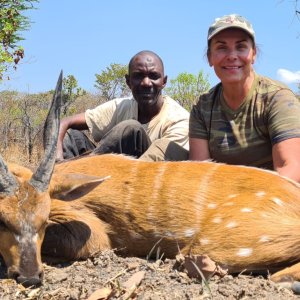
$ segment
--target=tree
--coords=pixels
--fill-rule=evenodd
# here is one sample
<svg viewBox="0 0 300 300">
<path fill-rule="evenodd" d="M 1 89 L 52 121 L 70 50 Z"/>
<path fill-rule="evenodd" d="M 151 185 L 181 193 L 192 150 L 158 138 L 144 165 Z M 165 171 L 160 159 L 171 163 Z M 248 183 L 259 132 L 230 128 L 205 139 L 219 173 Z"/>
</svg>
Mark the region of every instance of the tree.
<svg viewBox="0 0 300 300">
<path fill-rule="evenodd" d="M 0 136 L 1 144 L 0 151 L 2 155 L 8 156 L 10 160 L 13 159 L 21 160 L 25 163 L 31 164 L 38 155 L 42 153 L 42 138 L 43 126 L 48 110 L 49 103 L 53 96 L 51 93 L 30 94 L 26 94 L 8 91 L 0 92 Z"/>
<path fill-rule="evenodd" d="M 95 87 L 99 89 L 101 98 L 102 97 L 107 101 L 118 97 L 122 97 L 126 96 L 130 94 L 130 90 L 126 84 L 125 75 L 127 72 L 128 66 L 124 65 L 112 63 L 112 64 L 99 74 L 95 74 L 96 78 L 96 82 Z"/>
<path fill-rule="evenodd" d="M 86 91 L 79 87 L 78 88 L 78 83 L 76 79 L 73 75 L 69 75 L 65 78 L 63 78 L 63 82 L 62 101 L 62 114 L 66 116 L 70 106 L 76 99 L 78 97 L 86 94 Z"/>
<path fill-rule="evenodd" d="M 39 136 L 43 129 L 44 121 L 46 118 L 48 110 L 49 100 L 46 96 L 48 94 L 29 94 L 23 96 L 18 103 L 18 107 L 20 111 L 20 122 L 22 134 L 21 136 L 24 149 L 28 156 L 29 163 L 32 163 L 33 149 L 35 144 Z"/>
<path fill-rule="evenodd" d="M 1 152 L 7 150 L 11 145 L 16 143 L 16 125 L 17 121 L 20 117 L 20 111 L 18 107 L 17 100 L 18 97 L 17 92 L 11 91 L 2 91 L 0 94 L 0 126 Z"/>
<path fill-rule="evenodd" d="M 39 0 L 1 0 L 0 7 L 0 81 L 2 81 L 4 74 L 8 71 L 11 66 L 16 69 L 18 63 L 24 56 L 24 49 L 17 44 L 23 39 L 18 31 L 28 30 L 30 26 L 29 18 L 22 14 L 29 9 L 33 9 L 33 3 Z"/>
<path fill-rule="evenodd" d="M 192 106 L 198 99 L 201 94 L 209 90 L 210 86 L 208 79 L 208 75 L 204 75 L 203 71 L 201 71 L 196 75 L 185 72 L 181 73 L 174 79 L 170 79 L 170 86 L 165 89 L 166 93 L 189 111 L 191 110 Z"/>
</svg>

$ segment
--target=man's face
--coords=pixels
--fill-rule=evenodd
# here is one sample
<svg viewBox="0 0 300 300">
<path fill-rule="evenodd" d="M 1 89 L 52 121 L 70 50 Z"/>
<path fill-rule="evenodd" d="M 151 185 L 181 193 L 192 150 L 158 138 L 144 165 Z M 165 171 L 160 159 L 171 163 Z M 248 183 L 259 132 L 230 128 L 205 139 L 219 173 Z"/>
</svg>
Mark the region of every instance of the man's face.
<svg viewBox="0 0 300 300">
<path fill-rule="evenodd" d="M 132 92 L 133 96 L 139 105 L 147 106 L 151 106 L 156 105 L 162 90 L 165 86 L 168 78 L 164 76 L 164 72 L 162 64 L 158 58 L 150 53 L 143 53 L 135 57 L 130 66 L 129 75 L 126 75 L 126 81 L 128 85 Z"/>
</svg>

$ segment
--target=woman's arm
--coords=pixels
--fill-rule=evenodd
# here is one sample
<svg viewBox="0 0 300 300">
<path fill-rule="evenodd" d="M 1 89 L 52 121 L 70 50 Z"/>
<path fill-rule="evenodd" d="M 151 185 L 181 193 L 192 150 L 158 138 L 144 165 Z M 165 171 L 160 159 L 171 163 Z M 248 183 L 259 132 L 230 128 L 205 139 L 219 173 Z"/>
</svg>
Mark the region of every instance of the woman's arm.
<svg viewBox="0 0 300 300">
<path fill-rule="evenodd" d="M 208 141 L 204 139 L 194 138 L 190 138 L 189 141 L 190 146 L 189 155 L 189 160 L 196 160 L 201 161 L 206 160 L 210 158 L 209 148 L 208 145 Z"/>
<path fill-rule="evenodd" d="M 300 183 L 300 138 L 293 138 L 282 141 L 276 144 L 272 147 L 272 154 L 273 158 L 274 170 L 278 172 L 281 175 L 289 178 L 299 183 Z"/>
</svg>

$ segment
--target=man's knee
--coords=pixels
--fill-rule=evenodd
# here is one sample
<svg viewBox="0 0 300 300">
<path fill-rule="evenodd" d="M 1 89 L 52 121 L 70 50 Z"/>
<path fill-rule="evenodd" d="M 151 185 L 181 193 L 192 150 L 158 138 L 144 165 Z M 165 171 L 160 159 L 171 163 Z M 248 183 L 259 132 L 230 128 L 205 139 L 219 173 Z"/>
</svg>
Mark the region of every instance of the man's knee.
<svg viewBox="0 0 300 300">
<path fill-rule="evenodd" d="M 101 140 L 98 146 L 94 151 L 95 154 L 112 153 L 121 153 L 134 156 L 139 157 L 146 151 L 151 143 L 150 139 L 148 135 L 142 125 L 142 124 L 135 120 L 126 120 L 119 123 L 112 128 Z"/>
<path fill-rule="evenodd" d="M 141 123 L 136 120 L 132 120 L 134 119 L 130 120 L 127 120 L 123 121 L 116 125 L 114 127 L 112 130 L 118 133 L 121 133 L 122 137 L 132 134 L 132 132 L 143 131 L 144 131 L 144 129 Z"/>
<path fill-rule="evenodd" d="M 179 145 L 175 142 L 168 139 L 162 138 L 163 139 L 158 139 L 154 141 L 148 149 L 140 158 L 141 160 L 148 161 L 179 161 L 188 160 L 188 155 L 189 155 L 188 151 L 181 146 Z"/>
<path fill-rule="evenodd" d="M 63 142 L 63 153 L 64 159 L 72 158 L 73 157 L 78 156 L 88 151 L 92 151 L 95 147 L 92 141 L 81 131 L 72 129 L 68 129 L 68 130 L 65 135 Z"/>
</svg>

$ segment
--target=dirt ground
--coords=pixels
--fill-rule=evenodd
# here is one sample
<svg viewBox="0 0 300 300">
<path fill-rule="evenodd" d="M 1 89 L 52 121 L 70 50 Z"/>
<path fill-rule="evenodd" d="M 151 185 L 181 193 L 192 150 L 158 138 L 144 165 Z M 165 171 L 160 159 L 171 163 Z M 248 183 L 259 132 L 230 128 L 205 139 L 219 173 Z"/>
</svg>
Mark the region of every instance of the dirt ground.
<svg viewBox="0 0 300 300">
<path fill-rule="evenodd" d="M 150 262 L 144 259 L 134 258 L 123 258 L 118 256 L 112 251 L 105 251 L 86 261 L 78 261 L 63 265 L 48 266 L 44 264 L 45 270 L 44 282 L 41 287 L 29 289 L 17 284 L 14 280 L 6 279 L 6 272 L 3 261 L 0 260 L 0 299 L 4 300 L 21 299 L 86 299 L 90 300 L 103 299 L 175 299 L 281 299 L 287 300 L 300 298 L 287 289 L 277 285 L 261 276 L 250 276 L 241 274 L 237 276 L 226 275 L 222 278 L 214 277 L 205 285 L 198 280 L 189 278 L 186 273 L 174 268 L 175 260 L 155 261 Z"/>
</svg>

